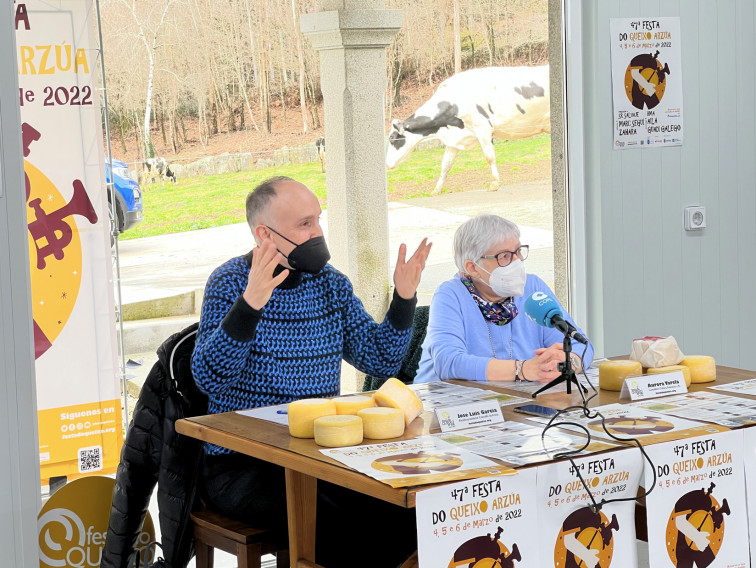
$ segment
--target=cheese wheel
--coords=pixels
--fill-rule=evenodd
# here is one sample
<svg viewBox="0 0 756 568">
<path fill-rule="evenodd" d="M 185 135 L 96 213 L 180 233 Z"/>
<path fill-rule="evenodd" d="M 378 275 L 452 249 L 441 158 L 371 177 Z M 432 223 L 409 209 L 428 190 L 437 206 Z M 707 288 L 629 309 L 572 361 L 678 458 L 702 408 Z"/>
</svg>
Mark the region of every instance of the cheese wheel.
<svg viewBox="0 0 756 568">
<path fill-rule="evenodd" d="M 349 415 L 334 415 L 321 417 L 314 419 L 314 437 L 316 444 L 328 447 L 340 447 L 356 445 L 361 443 L 363 439 L 363 425 L 362 420 L 359 416 Z"/>
<path fill-rule="evenodd" d="M 405 428 L 405 421 L 404 414 L 401 409 L 386 407 L 375 407 L 360 410 L 357 414 L 363 421 L 363 434 L 365 438 L 376 439 L 384 439 L 395 438 L 403 435 Z"/>
<path fill-rule="evenodd" d="M 399 380 L 395 378 L 390 378 L 374 393 L 374 399 L 377 406 L 397 408 L 403 411 L 406 426 L 408 425 L 422 412 L 423 408 L 422 403 L 415 393 L 409 387 Z"/>
<path fill-rule="evenodd" d="M 690 370 L 687 366 L 681 365 L 672 365 L 670 366 L 661 367 L 653 368 L 648 368 L 646 372 L 648 374 L 658 374 L 665 373 L 681 371 L 683 374 L 686 386 L 689 387 L 691 383 L 691 375 Z"/>
<path fill-rule="evenodd" d="M 314 420 L 319 417 L 332 415 L 336 415 L 336 406 L 332 399 L 302 399 L 289 403 L 287 410 L 290 435 L 299 438 L 313 438 L 314 434 Z"/>
<path fill-rule="evenodd" d="M 599 388 L 611 391 L 621 391 L 624 379 L 631 376 L 642 376 L 642 366 L 638 361 L 628 360 L 611 360 L 603 362 L 599 365 Z"/>
<path fill-rule="evenodd" d="M 340 415 L 357 415 L 360 410 L 367 408 L 374 407 L 375 403 L 372 396 L 356 395 L 352 395 L 333 399 L 336 405 L 336 413 Z"/>
<path fill-rule="evenodd" d="M 714 358 L 710 356 L 686 356 L 679 364 L 688 367 L 690 371 L 692 383 L 704 383 L 716 380 L 716 367 Z"/>
</svg>

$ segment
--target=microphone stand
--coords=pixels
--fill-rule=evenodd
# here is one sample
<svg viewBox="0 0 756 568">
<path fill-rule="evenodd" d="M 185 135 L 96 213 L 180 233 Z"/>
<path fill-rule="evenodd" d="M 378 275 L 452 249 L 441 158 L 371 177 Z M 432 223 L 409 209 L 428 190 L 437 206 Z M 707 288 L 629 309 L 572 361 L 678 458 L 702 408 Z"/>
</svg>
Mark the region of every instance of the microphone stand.
<svg viewBox="0 0 756 568">
<path fill-rule="evenodd" d="M 570 356 L 572 349 L 572 343 L 568 334 L 564 334 L 563 349 L 565 356 L 565 361 L 558 364 L 558 370 L 562 373 L 556 378 L 534 392 L 531 396 L 534 398 L 542 392 L 562 382 L 566 382 L 566 391 L 568 395 L 572 393 L 571 386 L 574 383 L 584 401 L 586 400 L 584 394 L 588 392 L 587 388 L 580 384 L 572 367 Z"/>
</svg>

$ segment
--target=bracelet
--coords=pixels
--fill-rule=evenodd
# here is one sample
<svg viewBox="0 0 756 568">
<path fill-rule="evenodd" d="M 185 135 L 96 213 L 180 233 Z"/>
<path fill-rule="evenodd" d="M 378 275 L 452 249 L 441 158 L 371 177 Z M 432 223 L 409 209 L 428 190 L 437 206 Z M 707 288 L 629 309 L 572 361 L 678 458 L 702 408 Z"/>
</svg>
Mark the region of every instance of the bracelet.
<svg viewBox="0 0 756 568">
<path fill-rule="evenodd" d="M 515 381 L 522 380 L 522 370 L 524 363 L 524 361 L 519 360 L 515 360 L 515 372 L 514 379 Z"/>
<path fill-rule="evenodd" d="M 573 371 L 574 371 L 580 366 L 580 362 L 579 358 L 575 355 L 574 354 L 570 354 L 570 359 L 572 366 Z"/>
</svg>

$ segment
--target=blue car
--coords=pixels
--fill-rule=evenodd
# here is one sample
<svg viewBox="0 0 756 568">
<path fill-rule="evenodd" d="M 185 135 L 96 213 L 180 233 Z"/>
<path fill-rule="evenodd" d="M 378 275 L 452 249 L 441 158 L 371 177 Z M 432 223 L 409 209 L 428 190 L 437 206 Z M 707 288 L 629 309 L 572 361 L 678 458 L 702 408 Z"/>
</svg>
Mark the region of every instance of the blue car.
<svg viewBox="0 0 756 568">
<path fill-rule="evenodd" d="M 111 200 L 111 195 L 108 190 L 108 201 L 112 217 L 116 223 L 117 235 L 134 227 L 143 220 L 143 211 L 142 194 L 140 186 L 133 178 L 126 163 L 119 160 L 113 159 L 113 179 L 116 203 L 114 209 Z M 110 184 L 110 168 L 106 158 L 106 182 Z"/>
</svg>

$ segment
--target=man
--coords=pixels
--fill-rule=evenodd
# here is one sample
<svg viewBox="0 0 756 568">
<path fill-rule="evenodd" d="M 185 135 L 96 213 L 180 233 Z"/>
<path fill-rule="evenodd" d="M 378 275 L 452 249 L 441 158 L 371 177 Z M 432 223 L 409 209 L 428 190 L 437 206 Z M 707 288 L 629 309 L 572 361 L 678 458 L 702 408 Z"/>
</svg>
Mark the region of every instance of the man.
<svg viewBox="0 0 756 568">
<path fill-rule="evenodd" d="M 395 292 L 384 322 L 377 324 L 365 311 L 346 277 L 326 263 L 330 257 L 319 222 L 321 209 L 317 198 L 305 185 L 283 176 L 261 182 L 247 197 L 246 215 L 257 245 L 250 254 L 230 260 L 214 271 L 206 286 L 192 369 L 197 386 L 208 395 L 208 411 L 214 413 L 284 403 L 297 399 L 339 395 L 341 358 L 365 373 L 385 378 L 397 372 L 410 340 L 416 289 L 431 246 L 424 240 L 410 259 L 405 261 L 406 245 L 401 245 L 394 275 Z M 414 549 L 413 515 L 398 507 L 322 482 L 318 494 L 318 563 L 330 567 L 355 565 L 355 554 L 360 556 L 360 565 L 387 568 L 397 564 Z M 207 444 L 204 471 L 204 497 L 211 508 L 228 516 L 271 529 L 284 543 L 287 535 L 284 473 L 281 467 Z M 369 541 L 382 531 L 403 532 L 394 541 L 398 546 L 366 551 L 357 524 L 348 522 L 353 511 L 375 520 Z"/>
</svg>

